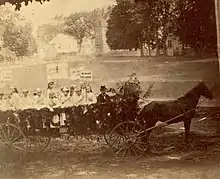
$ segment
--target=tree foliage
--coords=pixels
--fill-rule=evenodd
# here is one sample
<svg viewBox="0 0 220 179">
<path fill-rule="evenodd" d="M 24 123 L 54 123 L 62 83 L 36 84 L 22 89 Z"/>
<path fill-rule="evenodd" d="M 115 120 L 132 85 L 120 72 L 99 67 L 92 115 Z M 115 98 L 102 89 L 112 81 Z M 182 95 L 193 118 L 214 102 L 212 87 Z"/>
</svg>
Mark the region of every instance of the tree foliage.
<svg viewBox="0 0 220 179">
<path fill-rule="evenodd" d="M 117 5 L 113 8 L 112 12 L 108 21 L 107 41 L 111 49 L 123 49 L 140 48 L 142 56 L 143 54 L 143 46 L 147 45 L 148 49 L 152 49 L 157 48 L 158 50 L 162 47 L 161 42 L 165 44 L 168 32 L 167 25 L 172 22 L 174 14 L 173 8 L 173 4 L 169 1 L 163 0 L 159 0 L 148 2 L 134 3 L 128 0 L 118 0 Z"/>
<path fill-rule="evenodd" d="M 34 1 L 38 2 L 42 4 L 44 2 L 48 1 L 48 2 L 51 0 L 0 0 L 0 5 L 5 5 L 7 3 L 11 3 L 9 4 L 15 5 L 15 10 L 20 10 L 20 9 L 22 6 L 23 3 L 26 7 L 29 3 L 32 3 Z"/>
<path fill-rule="evenodd" d="M 185 0 L 183 1 L 179 1 L 178 4 L 177 8 L 179 13 L 177 18 L 176 21 L 177 33 L 175 33 L 179 36 L 182 43 L 190 45 L 195 51 L 198 55 L 204 52 L 210 52 L 210 50 L 216 49 L 216 31 L 215 12 L 215 8 L 214 1 L 198 0 Z"/>
<path fill-rule="evenodd" d="M 111 49 L 128 49 L 138 47 L 142 52 L 145 45 L 150 49 L 156 48 L 158 53 L 160 49 L 164 49 L 164 54 L 166 54 L 167 45 L 166 42 L 169 35 L 174 34 L 179 37 L 181 43 L 189 45 L 198 53 L 200 53 L 212 49 L 216 49 L 216 30 L 214 1 L 196 0 L 135 0 L 135 4 L 128 0 L 117 0 L 117 4 L 113 9 L 108 22 L 107 41 Z"/>
<path fill-rule="evenodd" d="M 78 13 L 74 13 L 67 17 L 64 24 L 65 25 L 64 30 L 65 33 L 73 37 L 77 40 L 77 42 L 79 49 L 78 51 L 80 54 L 81 50 L 82 44 L 84 40 L 85 39 L 91 37 L 93 32 L 93 23 L 90 19 L 90 14 L 87 12 L 76 12 Z"/>
<path fill-rule="evenodd" d="M 54 19 L 54 21 L 52 23 L 44 24 L 39 27 L 37 31 L 37 34 L 38 40 L 44 43 L 48 43 L 49 42 L 54 38 L 60 33 L 63 33 L 64 29 L 63 30 L 64 21 L 64 17 L 62 16 L 56 16 Z"/>
<path fill-rule="evenodd" d="M 35 39 L 32 33 L 32 27 L 29 22 L 28 24 L 23 17 L 16 13 L 12 11 L 11 11 L 10 7 L 6 6 L 2 7 L 0 7 L 1 16 L 0 21 L 2 29 L 3 45 L 4 48 L 8 49 L 13 52 L 18 56 L 23 56 L 30 55 L 37 51 L 37 47 Z"/>
<path fill-rule="evenodd" d="M 29 29 L 31 28 L 29 24 L 21 25 L 17 25 L 13 22 L 10 22 L 6 24 L 5 29 L 3 35 L 3 47 L 8 49 L 13 52 L 18 56 L 25 56 L 30 55 L 37 51 L 37 47 L 36 42 L 32 34 L 30 33 L 33 32 Z"/>
<path fill-rule="evenodd" d="M 106 31 L 107 42 L 110 48 L 114 50 L 119 49 L 128 49 L 137 48 L 139 47 L 138 42 L 138 37 L 137 39 L 138 34 L 136 31 L 135 33 L 136 27 L 134 23 L 132 23 L 132 14 L 128 11 L 132 9 L 132 4 L 128 1 L 123 1 L 114 6 L 113 8 L 109 18 L 107 22 L 107 33 Z"/>
<path fill-rule="evenodd" d="M 105 9 L 105 8 L 96 9 L 90 12 L 80 12 L 74 13 L 70 15 L 65 19 L 64 26 L 64 33 L 65 33 L 73 37 L 77 40 L 78 48 L 79 46 L 78 52 L 80 53 L 83 42 L 86 39 L 91 38 L 91 39 L 95 37 L 95 32 L 96 28 L 100 26 L 103 20 L 109 16 L 107 15 L 111 9 L 109 7 Z"/>
</svg>

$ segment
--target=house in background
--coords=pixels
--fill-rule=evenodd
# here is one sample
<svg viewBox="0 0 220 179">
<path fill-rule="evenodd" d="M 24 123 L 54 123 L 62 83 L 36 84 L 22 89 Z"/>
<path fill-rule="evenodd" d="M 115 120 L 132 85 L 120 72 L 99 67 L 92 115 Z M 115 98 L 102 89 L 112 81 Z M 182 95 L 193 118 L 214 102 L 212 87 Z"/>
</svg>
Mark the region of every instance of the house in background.
<svg viewBox="0 0 220 179">
<path fill-rule="evenodd" d="M 171 33 L 170 33 L 167 38 L 166 44 L 167 46 L 167 56 L 173 56 L 188 55 L 190 56 L 195 54 L 193 49 L 188 45 L 182 45 L 179 40 L 179 37 L 176 36 Z"/>
<path fill-rule="evenodd" d="M 180 43 L 179 38 L 171 33 L 170 33 L 167 38 L 166 42 L 167 48 L 167 56 L 178 56 L 182 54 L 182 44 Z"/>
<path fill-rule="evenodd" d="M 77 43 L 77 42 L 73 37 L 66 35 L 62 34 L 58 34 L 57 36 L 48 43 L 48 52 L 51 53 L 55 53 L 57 58 L 62 57 L 73 56 L 77 55 L 78 48 Z"/>
</svg>

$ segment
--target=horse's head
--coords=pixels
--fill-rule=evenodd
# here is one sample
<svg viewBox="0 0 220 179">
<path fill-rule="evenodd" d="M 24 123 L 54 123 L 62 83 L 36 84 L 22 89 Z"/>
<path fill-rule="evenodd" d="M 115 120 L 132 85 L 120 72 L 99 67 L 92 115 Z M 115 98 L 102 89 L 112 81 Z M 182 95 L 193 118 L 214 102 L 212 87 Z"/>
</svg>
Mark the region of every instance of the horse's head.
<svg viewBox="0 0 220 179">
<path fill-rule="evenodd" d="M 214 96 L 213 95 L 213 94 L 206 85 L 205 82 L 200 82 L 197 86 L 197 88 L 202 96 L 204 96 L 204 97 L 209 99 L 212 100 Z"/>
</svg>

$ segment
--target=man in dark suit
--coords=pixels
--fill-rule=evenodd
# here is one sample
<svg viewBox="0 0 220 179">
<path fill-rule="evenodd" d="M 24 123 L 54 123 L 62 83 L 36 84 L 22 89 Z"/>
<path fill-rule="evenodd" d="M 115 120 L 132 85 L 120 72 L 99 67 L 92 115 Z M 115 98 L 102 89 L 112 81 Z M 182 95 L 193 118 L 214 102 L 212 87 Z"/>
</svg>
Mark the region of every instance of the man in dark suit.
<svg viewBox="0 0 220 179">
<path fill-rule="evenodd" d="M 110 102 L 110 98 L 107 94 L 107 88 L 105 86 L 101 86 L 100 90 L 101 94 L 97 97 L 97 103 L 103 103 Z"/>
</svg>

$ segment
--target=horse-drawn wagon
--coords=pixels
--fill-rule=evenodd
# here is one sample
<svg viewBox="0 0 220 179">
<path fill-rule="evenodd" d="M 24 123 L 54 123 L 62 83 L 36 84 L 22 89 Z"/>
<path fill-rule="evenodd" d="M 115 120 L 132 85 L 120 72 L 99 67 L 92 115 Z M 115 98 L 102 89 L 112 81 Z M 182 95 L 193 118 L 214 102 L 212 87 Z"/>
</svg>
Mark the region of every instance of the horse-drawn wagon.
<svg viewBox="0 0 220 179">
<path fill-rule="evenodd" d="M 92 135 L 103 136 L 110 148 L 114 150 L 116 155 L 122 158 L 127 155 L 141 156 L 148 148 L 148 138 L 157 121 L 162 121 L 166 125 L 182 121 L 184 122 L 186 136 L 186 140 L 188 140 L 191 119 L 193 118 L 197 104 L 201 95 L 212 100 L 213 96 L 204 83 L 200 83 L 182 97 L 174 101 L 156 102 L 151 102 L 140 109 L 135 101 L 124 99 L 119 95 L 112 96 L 112 101 L 104 104 L 96 104 L 58 108 L 51 110 L 47 108 L 37 109 L 30 109 L 14 111 L 2 111 L 1 116 L 0 135 L 1 161 L 15 161 L 17 162 L 24 158 L 28 152 L 43 151 L 47 148 L 52 137 L 57 137 L 63 134 L 70 136 L 81 136 L 88 137 Z M 65 120 L 62 120 L 62 115 L 65 115 Z M 53 116 L 59 116 L 56 118 Z"/>
</svg>

